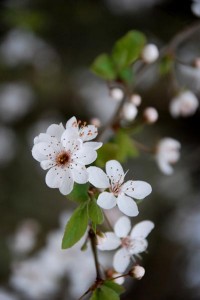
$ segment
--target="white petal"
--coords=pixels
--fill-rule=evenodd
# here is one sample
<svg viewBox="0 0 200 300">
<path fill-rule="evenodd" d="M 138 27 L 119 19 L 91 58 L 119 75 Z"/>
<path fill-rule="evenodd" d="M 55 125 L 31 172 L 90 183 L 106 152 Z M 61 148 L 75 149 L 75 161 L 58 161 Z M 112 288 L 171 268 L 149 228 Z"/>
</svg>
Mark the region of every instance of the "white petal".
<svg viewBox="0 0 200 300">
<path fill-rule="evenodd" d="M 97 246 L 99 250 L 111 250 L 115 249 L 119 247 L 121 243 L 120 239 L 112 232 L 107 232 L 105 233 L 103 238 L 101 238 L 101 240 L 100 244 L 97 245 L 99 246 Z"/>
<path fill-rule="evenodd" d="M 108 188 L 110 185 L 109 180 L 107 176 L 103 170 L 97 167 L 93 167 L 94 166 L 87 168 L 87 169 L 89 176 L 89 182 L 94 186 L 98 188 Z"/>
<path fill-rule="evenodd" d="M 119 220 L 115 223 L 114 230 L 115 234 L 119 237 L 124 237 L 128 236 L 129 231 L 130 233 L 131 227 L 131 223 L 129 218 L 125 216 L 123 216 L 118 219 Z"/>
<path fill-rule="evenodd" d="M 131 236 L 132 238 L 136 238 L 140 237 L 142 238 L 146 238 L 150 232 L 151 232 L 154 227 L 154 223 L 152 221 L 146 220 L 147 221 L 143 221 L 139 223 L 134 226 L 131 232 Z"/>
<path fill-rule="evenodd" d="M 50 160 L 43 160 L 40 164 L 41 168 L 45 170 L 46 170 L 54 166 L 55 166 L 56 163 L 54 161 Z"/>
<path fill-rule="evenodd" d="M 173 172 L 174 171 L 172 166 L 166 161 L 161 158 L 157 157 L 157 162 L 160 169 L 165 175 L 171 175 Z"/>
<path fill-rule="evenodd" d="M 65 169 L 65 172 L 59 188 L 60 192 L 64 195 L 66 195 L 70 194 L 73 188 L 74 184 L 74 180 L 73 180 L 71 172 L 67 169 Z"/>
<path fill-rule="evenodd" d="M 122 273 L 126 270 L 130 262 L 130 256 L 127 251 L 123 248 L 119 250 L 118 250 L 114 256 L 113 261 L 113 266 L 116 271 Z"/>
<path fill-rule="evenodd" d="M 131 248 L 130 247 L 129 251 L 131 255 L 135 255 L 143 252 L 146 251 L 147 247 L 148 247 L 148 243 L 146 239 L 140 238 L 135 239 L 133 240 L 133 244 Z"/>
<path fill-rule="evenodd" d="M 50 158 L 57 156 L 55 155 L 61 151 L 61 147 L 60 146 L 48 144 L 48 143 L 41 142 L 39 143 L 34 145 L 34 147 L 36 150 L 36 151 L 40 153 L 46 157 L 46 159 L 52 159 Z"/>
<path fill-rule="evenodd" d="M 48 187 L 49 186 L 51 188 L 58 188 L 61 184 L 63 180 L 64 176 L 64 170 L 60 168 L 56 167 L 51 168 L 48 172 L 47 172 L 45 180 Z"/>
<path fill-rule="evenodd" d="M 109 209 L 113 208 L 116 204 L 116 200 L 115 196 L 111 193 L 107 192 L 104 192 L 100 194 L 97 200 L 97 204 L 104 209 Z"/>
<path fill-rule="evenodd" d="M 125 215 L 130 216 L 137 216 L 139 212 L 138 209 L 138 208 L 134 200 L 131 198 L 127 196 L 123 195 L 119 195 L 117 199 L 117 203 L 119 210 L 125 214 Z"/>
<path fill-rule="evenodd" d="M 72 148 L 71 145 L 76 142 L 78 138 L 79 140 L 78 130 L 77 132 L 76 128 L 70 127 L 72 128 L 67 128 L 63 133 L 61 137 L 61 141 L 63 146 L 66 147 L 67 147 L 68 150 L 74 149 L 74 144 Z"/>
<path fill-rule="evenodd" d="M 88 180 L 88 173 L 86 168 L 84 167 L 86 166 L 78 165 L 73 164 L 72 167 L 71 173 L 72 171 L 74 181 L 80 184 L 83 184 L 87 182 Z"/>
<path fill-rule="evenodd" d="M 34 158 L 36 160 L 40 162 L 47 159 L 47 156 L 39 152 L 38 149 L 37 144 L 35 144 L 32 149 L 32 155 Z"/>
<path fill-rule="evenodd" d="M 83 141 L 88 141 L 93 139 L 97 136 L 98 132 L 96 126 L 92 125 L 87 125 L 89 126 L 86 126 L 80 129 L 79 133 L 80 137 Z"/>
<path fill-rule="evenodd" d="M 111 160 L 106 163 L 106 172 L 110 179 L 113 184 L 115 183 L 119 183 L 119 184 L 123 183 L 124 179 L 124 173 L 123 169 L 121 165 L 118 161 L 114 160 Z"/>
<path fill-rule="evenodd" d="M 129 196 L 138 199 L 142 199 L 149 195 L 152 191 L 151 185 L 146 182 L 142 181 L 135 181 L 129 180 L 131 181 L 127 181 L 121 188 L 122 191 Z"/>
<path fill-rule="evenodd" d="M 85 145 L 85 146 L 93 148 L 95 150 L 97 150 L 104 144 L 100 142 L 87 142 L 83 144 Z"/>
<path fill-rule="evenodd" d="M 63 125 L 62 124 L 61 122 L 58 126 L 58 124 L 53 124 L 49 126 L 46 132 L 48 134 L 51 136 L 56 137 L 59 141 L 61 137 L 61 136 L 64 131 L 65 130 Z"/>
<path fill-rule="evenodd" d="M 97 156 L 97 152 L 93 149 L 89 147 L 82 146 L 80 150 L 77 151 L 73 154 L 72 159 L 78 163 L 85 165 L 86 165 L 90 164 L 96 160 Z"/>
<path fill-rule="evenodd" d="M 74 116 L 68 120 L 66 124 L 66 128 L 72 128 L 70 127 L 78 128 L 78 125 L 77 120 Z"/>
</svg>

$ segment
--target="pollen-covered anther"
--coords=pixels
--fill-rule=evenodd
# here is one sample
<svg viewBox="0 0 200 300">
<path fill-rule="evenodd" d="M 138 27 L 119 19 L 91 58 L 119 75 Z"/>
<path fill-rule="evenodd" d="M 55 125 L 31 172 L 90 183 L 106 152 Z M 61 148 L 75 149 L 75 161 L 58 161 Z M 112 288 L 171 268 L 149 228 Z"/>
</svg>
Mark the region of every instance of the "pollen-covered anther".
<svg viewBox="0 0 200 300">
<path fill-rule="evenodd" d="M 68 152 L 62 151 L 64 152 L 59 153 L 56 158 L 56 163 L 58 166 L 62 166 L 66 165 L 70 163 L 71 159 L 70 153 Z"/>
<path fill-rule="evenodd" d="M 128 236 L 123 238 L 122 237 L 121 243 L 122 247 L 127 248 L 127 249 L 131 247 L 132 247 L 132 241 L 130 237 Z"/>
</svg>

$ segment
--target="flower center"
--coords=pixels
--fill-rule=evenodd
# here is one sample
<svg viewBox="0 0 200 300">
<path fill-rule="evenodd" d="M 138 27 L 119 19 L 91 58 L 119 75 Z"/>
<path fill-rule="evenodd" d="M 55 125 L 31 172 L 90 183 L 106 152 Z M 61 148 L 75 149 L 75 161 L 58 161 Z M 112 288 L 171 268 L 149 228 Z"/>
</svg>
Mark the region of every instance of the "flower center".
<svg viewBox="0 0 200 300">
<path fill-rule="evenodd" d="M 119 196 L 118 195 L 120 191 L 120 186 L 122 186 L 118 183 L 114 185 L 113 185 L 110 190 L 111 190 L 111 191 L 115 196 Z"/>
<path fill-rule="evenodd" d="M 121 243 L 122 247 L 129 249 L 132 247 L 132 240 L 129 236 L 121 239 Z"/>
<path fill-rule="evenodd" d="M 57 157 L 56 158 L 56 163 L 58 166 L 62 166 L 66 165 L 71 161 L 71 157 L 69 152 L 68 152 L 62 151 L 64 152 L 59 153 Z"/>
</svg>

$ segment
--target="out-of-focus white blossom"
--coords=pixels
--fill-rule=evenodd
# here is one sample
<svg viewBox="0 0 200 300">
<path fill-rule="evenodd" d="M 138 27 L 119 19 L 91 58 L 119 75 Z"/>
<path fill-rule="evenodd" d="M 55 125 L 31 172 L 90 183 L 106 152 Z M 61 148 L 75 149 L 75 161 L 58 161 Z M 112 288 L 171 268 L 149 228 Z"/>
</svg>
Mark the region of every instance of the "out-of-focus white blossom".
<svg viewBox="0 0 200 300">
<path fill-rule="evenodd" d="M 137 206 L 135 202 L 132 198 L 139 199 L 143 199 L 150 194 L 152 190 L 151 186 L 147 182 L 141 181 L 136 181 L 130 180 L 124 183 L 125 174 L 121 165 L 117 160 L 111 160 L 106 163 L 106 173 L 101 169 L 97 167 L 90 167 L 87 169 L 89 174 L 89 182 L 98 188 L 103 189 L 109 189 L 109 192 L 105 191 L 98 196 L 97 203 L 99 206 L 105 209 L 111 209 L 117 205 L 120 211 L 129 216 L 134 216 L 138 215 L 138 210 Z"/>
<path fill-rule="evenodd" d="M 112 12 L 119 14 L 123 14 L 125 13 L 129 14 L 136 11 L 143 10 L 153 7 L 156 3 L 162 2 L 164 0 L 106 0 L 106 2 L 110 8 Z"/>
<path fill-rule="evenodd" d="M 40 162 L 41 167 L 45 170 L 49 169 L 46 175 L 46 184 L 52 188 L 59 188 L 60 192 L 65 195 L 69 194 L 72 190 L 75 182 L 82 184 L 88 182 L 88 174 L 85 165 L 91 164 L 97 158 L 97 154 L 96 150 L 102 145 L 101 143 L 89 142 L 97 136 L 97 130 L 95 126 L 91 125 L 86 126 L 85 124 L 79 128 L 79 124 L 74 116 L 67 123 L 66 128 L 61 124 L 53 124 L 48 127 L 46 133 L 42 133 L 34 139 L 34 145 L 32 150 L 32 154 L 35 159 Z"/>
<path fill-rule="evenodd" d="M 137 108 L 133 103 L 129 102 L 128 102 L 124 104 L 122 110 L 122 114 L 123 118 L 127 121 L 131 121 L 130 122 L 134 120 L 136 117 L 138 113 L 138 109 Z"/>
<path fill-rule="evenodd" d="M 25 254 L 30 251 L 32 250 L 35 245 L 36 241 L 36 237 L 39 229 L 39 224 L 34 220 L 28 219 L 24 221 L 23 221 L 17 229 L 15 235 L 10 242 L 10 247 L 13 252 L 17 254 Z"/>
<path fill-rule="evenodd" d="M 3 288 L 0 287 L 0 299 L 3 300 L 18 300 L 19 298 L 15 295 L 7 291 Z"/>
<path fill-rule="evenodd" d="M 124 93 L 122 89 L 118 88 L 112 88 L 110 91 L 110 95 L 112 99 L 118 102 L 119 102 L 123 99 L 124 95 Z"/>
<path fill-rule="evenodd" d="M 134 278 L 139 280 L 142 279 L 142 278 L 145 274 L 145 269 L 141 266 L 137 265 L 133 267 L 131 271 L 131 274 Z"/>
<path fill-rule="evenodd" d="M 194 67 L 197 67 L 195 68 L 200 69 L 200 57 L 197 57 L 194 61 Z"/>
<path fill-rule="evenodd" d="M 142 55 L 141 53 L 142 58 L 144 61 L 144 62 L 148 63 L 152 63 L 158 59 L 159 55 L 159 51 L 156 45 L 154 44 L 148 44 L 143 48 Z"/>
<path fill-rule="evenodd" d="M 4 122 L 11 122 L 16 121 L 20 119 L 26 115 L 31 109 L 34 103 L 34 95 L 32 90 L 27 84 L 21 83 L 7 83 L 9 84 L 4 84 L 0 86 L 0 119 Z"/>
<path fill-rule="evenodd" d="M 132 94 L 130 98 L 130 102 L 136 106 L 140 106 L 140 105 L 142 101 L 142 99 L 140 95 L 138 94 Z"/>
<path fill-rule="evenodd" d="M 147 123 L 152 124 L 156 122 L 158 118 L 159 114 L 158 116 L 158 111 L 153 107 L 148 107 L 144 110 L 143 114 L 144 118 Z"/>
<path fill-rule="evenodd" d="M 196 111 L 199 105 L 199 102 L 197 98 L 194 93 L 188 90 L 181 93 L 176 97 L 171 100 L 169 108 L 171 115 L 175 118 L 180 116 L 185 117 L 187 117 L 193 115 Z"/>
<path fill-rule="evenodd" d="M 90 121 L 90 123 L 98 128 L 101 126 L 101 122 L 99 118 L 92 118 Z"/>
<path fill-rule="evenodd" d="M 198 0 L 193 0 L 193 3 L 191 5 L 191 10 L 192 12 L 195 16 L 200 17 L 200 1 Z"/>
<path fill-rule="evenodd" d="M 108 250 L 112 250 L 117 249 L 120 245 L 120 249 L 115 253 L 113 260 L 113 265 L 116 271 L 122 273 L 124 272 L 130 263 L 131 257 L 138 254 L 143 252 L 147 249 L 148 243 L 146 238 L 151 231 L 154 227 L 154 223 L 150 221 L 146 220 L 139 223 L 134 226 L 131 231 L 131 224 L 130 219 L 123 215 L 116 223 L 114 227 L 114 232 L 106 232 L 105 235 L 106 238 L 102 244 L 97 246 L 101 251 Z"/>
<path fill-rule="evenodd" d="M 181 146 L 180 142 L 174 139 L 170 138 L 162 138 L 157 145 L 156 150 L 156 160 L 160 169 L 163 173 L 167 175 L 171 175 L 173 173 L 173 169 L 172 164 L 176 163 L 179 159 L 180 157 L 180 150 Z"/>
</svg>

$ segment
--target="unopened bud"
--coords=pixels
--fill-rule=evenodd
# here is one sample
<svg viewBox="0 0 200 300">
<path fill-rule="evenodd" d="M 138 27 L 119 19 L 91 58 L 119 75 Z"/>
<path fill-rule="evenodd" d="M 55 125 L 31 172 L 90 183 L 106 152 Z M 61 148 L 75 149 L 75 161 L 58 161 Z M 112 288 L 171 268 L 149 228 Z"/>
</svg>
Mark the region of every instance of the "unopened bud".
<svg viewBox="0 0 200 300">
<path fill-rule="evenodd" d="M 143 115 L 145 120 L 148 124 L 152 124 L 156 122 L 158 118 L 158 111 L 153 107 L 148 107 L 144 110 Z"/>
<path fill-rule="evenodd" d="M 97 127 L 98 129 L 101 125 L 101 123 L 100 119 L 96 118 L 92 118 L 90 121 L 90 125 L 91 124 Z"/>
<path fill-rule="evenodd" d="M 137 265 L 136 267 L 135 265 L 129 273 L 129 275 L 136 279 L 140 280 L 144 275 L 145 273 L 145 269 L 141 266 Z"/>
<path fill-rule="evenodd" d="M 130 103 L 125 103 L 122 109 L 122 113 L 125 120 L 129 121 L 133 121 L 136 118 L 138 111 L 137 107 L 134 104 Z"/>
<path fill-rule="evenodd" d="M 159 51 L 156 45 L 154 44 L 147 44 L 143 49 L 141 56 L 142 54 L 142 60 L 143 58 L 144 62 L 149 63 L 153 63 L 159 56 Z"/>
<path fill-rule="evenodd" d="M 140 105 L 142 100 L 140 95 L 138 94 L 132 94 L 130 98 L 130 102 L 136 106 L 139 106 Z"/>
<path fill-rule="evenodd" d="M 193 64 L 195 68 L 199 69 L 200 67 L 200 57 L 198 57 L 194 60 Z"/>
<path fill-rule="evenodd" d="M 118 102 L 122 100 L 124 96 L 124 93 L 122 89 L 118 88 L 112 88 L 110 91 L 110 95 L 112 99 Z"/>
</svg>

